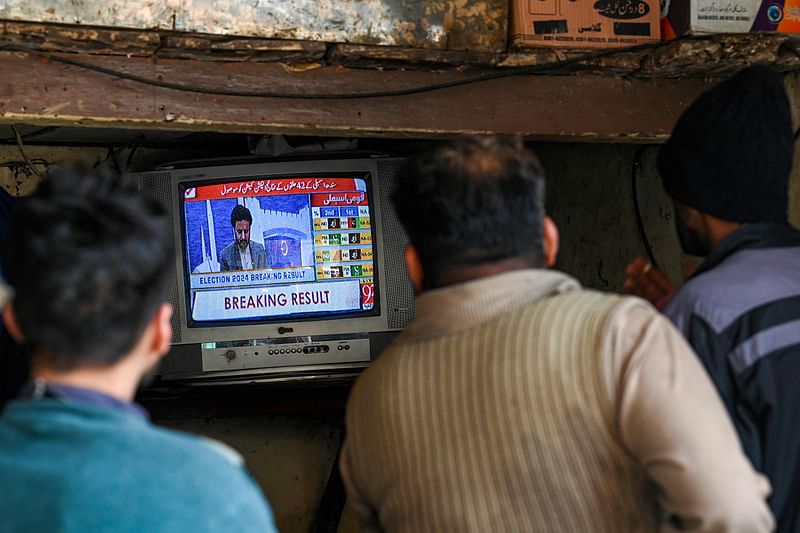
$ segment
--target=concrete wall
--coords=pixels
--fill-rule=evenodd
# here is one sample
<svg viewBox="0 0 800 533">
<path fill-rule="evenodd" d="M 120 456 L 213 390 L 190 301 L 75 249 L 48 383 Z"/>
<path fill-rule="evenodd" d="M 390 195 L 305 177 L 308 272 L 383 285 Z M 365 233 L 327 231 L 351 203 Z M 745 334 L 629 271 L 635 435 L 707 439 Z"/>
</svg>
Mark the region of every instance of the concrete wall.
<svg viewBox="0 0 800 533">
<path fill-rule="evenodd" d="M 343 434 L 343 422 L 340 414 L 291 414 L 260 416 L 245 418 L 225 418 L 174 420 L 164 420 L 157 423 L 174 429 L 207 436 L 224 442 L 235 448 L 243 455 L 254 478 L 260 484 L 272 507 L 278 528 L 283 533 L 306 532 L 310 529 L 322 494 L 335 461 Z M 227 495 L 233 499 L 237 495 Z"/>
<path fill-rule="evenodd" d="M 640 163 L 636 175 L 639 204 L 646 233 L 659 266 L 676 282 L 680 280 L 684 261 L 674 229 L 673 206 L 662 187 L 655 169 L 656 145 L 625 145 L 548 143 L 534 147 L 547 173 L 547 210 L 560 229 L 561 243 L 557 267 L 575 276 L 584 286 L 607 291 L 622 291 L 625 266 L 636 256 L 646 256 L 643 237 L 637 226 L 633 195 L 634 159 Z"/>
</svg>

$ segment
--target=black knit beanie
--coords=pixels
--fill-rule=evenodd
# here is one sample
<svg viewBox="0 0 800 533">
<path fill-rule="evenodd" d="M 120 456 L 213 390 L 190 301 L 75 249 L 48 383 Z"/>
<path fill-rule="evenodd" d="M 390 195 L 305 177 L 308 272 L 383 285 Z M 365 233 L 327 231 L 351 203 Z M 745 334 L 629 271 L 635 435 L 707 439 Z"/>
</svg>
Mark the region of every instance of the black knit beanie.
<svg viewBox="0 0 800 533">
<path fill-rule="evenodd" d="M 767 222 L 786 222 L 788 218 L 788 182 L 793 160 L 793 135 L 789 102 L 780 77 L 767 66 L 753 66 L 745 69 L 701 95 L 680 117 L 670 139 L 659 151 L 657 165 L 666 190 L 673 199 L 705 213 L 727 221 L 744 223 Z"/>
</svg>

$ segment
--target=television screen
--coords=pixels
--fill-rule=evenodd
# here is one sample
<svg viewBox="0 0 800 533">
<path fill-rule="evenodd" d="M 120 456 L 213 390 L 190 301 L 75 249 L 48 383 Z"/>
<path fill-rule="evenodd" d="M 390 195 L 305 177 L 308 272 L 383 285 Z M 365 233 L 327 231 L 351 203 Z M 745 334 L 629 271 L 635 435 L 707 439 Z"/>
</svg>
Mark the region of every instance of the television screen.
<svg viewBox="0 0 800 533">
<path fill-rule="evenodd" d="M 212 182 L 182 183 L 183 247 L 190 327 L 324 317 L 329 318 L 374 315 L 378 309 L 376 289 L 376 256 L 374 252 L 373 209 L 369 180 L 364 176 L 303 176 L 299 177 L 252 177 Z"/>
</svg>

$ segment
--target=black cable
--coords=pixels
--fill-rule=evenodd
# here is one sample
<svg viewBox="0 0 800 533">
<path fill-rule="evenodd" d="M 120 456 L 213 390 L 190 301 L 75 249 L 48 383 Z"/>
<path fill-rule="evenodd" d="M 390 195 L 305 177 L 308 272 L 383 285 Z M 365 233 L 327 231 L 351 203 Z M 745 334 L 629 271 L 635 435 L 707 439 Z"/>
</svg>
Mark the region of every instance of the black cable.
<svg viewBox="0 0 800 533">
<path fill-rule="evenodd" d="M 638 182 L 639 171 L 642 165 L 641 158 L 645 150 L 651 146 L 642 144 L 635 152 L 632 165 L 631 178 L 631 187 L 633 202 L 637 225 L 643 243 L 649 260 L 654 268 L 658 268 L 658 263 L 656 259 L 650 242 L 646 230 L 641 210 L 639 199 L 637 182 Z"/>
<path fill-rule="evenodd" d="M 47 126 L 22 135 L 21 136 L 22 139 L 25 140 L 43 135 L 59 129 L 61 127 L 55 126 Z M 8 138 L 0 139 L 0 143 L 11 142 L 16 143 L 17 138 L 16 136 Z"/>
<path fill-rule="evenodd" d="M 32 171 L 38 178 L 42 178 L 43 176 L 34 165 L 28 157 L 25 151 L 23 141 L 21 136 L 15 126 L 11 124 L 11 128 L 15 135 L 19 151 L 23 158 L 26 162 Z"/>
<path fill-rule="evenodd" d="M 491 72 L 457 80 L 403 89 L 350 93 L 300 93 L 276 91 L 250 91 L 208 88 L 175 83 L 148 78 L 72 59 L 35 49 L 17 45 L 0 44 L 0 50 L 22 52 L 45 58 L 51 61 L 76 67 L 147 85 L 179 91 L 222 96 L 292 99 L 352 99 L 403 96 L 422 93 L 509 77 L 536 74 L 575 64 L 615 55 L 659 48 L 674 43 L 678 40 L 698 39 L 698 36 L 685 36 L 672 41 L 649 43 L 630 47 L 604 50 L 585 54 L 573 58 L 511 70 Z"/>
<path fill-rule="evenodd" d="M 119 166 L 112 162 L 116 158 L 115 147 L 113 146 L 108 146 L 106 156 L 102 160 L 98 159 L 91 168 L 97 169 L 102 167 L 110 162 L 114 164 L 113 168 L 117 168 Z M 119 149 L 121 152 L 122 148 Z"/>
<path fill-rule="evenodd" d="M 28 163 L 25 161 L 8 161 L 6 162 L 0 163 L 0 168 L 4 168 L 13 169 L 21 167 L 28 167 Z M 48 160 L 40 158 L 33 158 L 30 160 L 33 164 L 47 167 L 52 166 Z"/>
<path fill-rule="evenodd" d="M 134 157 L 137 151 L 141 145 L 140 143 L 134 143 L 131 149 L 125 163 L 124 172 L 130 172 L 130 167 Z"/>
</svg>

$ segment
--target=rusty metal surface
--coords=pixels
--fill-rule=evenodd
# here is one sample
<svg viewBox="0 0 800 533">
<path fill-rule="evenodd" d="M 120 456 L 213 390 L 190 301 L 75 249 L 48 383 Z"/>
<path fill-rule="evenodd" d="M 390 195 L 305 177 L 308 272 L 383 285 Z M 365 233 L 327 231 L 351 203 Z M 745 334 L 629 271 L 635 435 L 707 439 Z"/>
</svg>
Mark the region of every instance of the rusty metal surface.
<svg viewBox="0 0 800 533">
<path fill-rule="evenodd" d="M 398 46 L 447 50 L 469 50 L 479 52 L 499 52 L 506 48 L 508 2 L 503 0 L 255 0 L 248 2 L 233 0 L 146 0 L 138 2 L 123 0 L 6 0 L 0 15 L 4 19 L 127 28 L 171 30 L 211 34 L 249 36 L 265 38 Z"/>
</svg>

